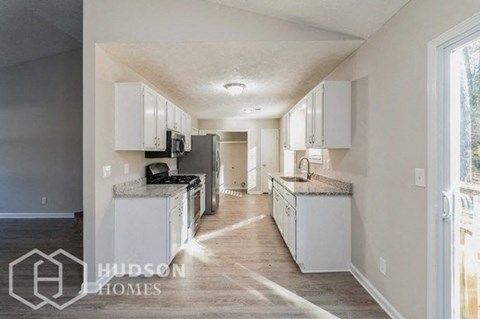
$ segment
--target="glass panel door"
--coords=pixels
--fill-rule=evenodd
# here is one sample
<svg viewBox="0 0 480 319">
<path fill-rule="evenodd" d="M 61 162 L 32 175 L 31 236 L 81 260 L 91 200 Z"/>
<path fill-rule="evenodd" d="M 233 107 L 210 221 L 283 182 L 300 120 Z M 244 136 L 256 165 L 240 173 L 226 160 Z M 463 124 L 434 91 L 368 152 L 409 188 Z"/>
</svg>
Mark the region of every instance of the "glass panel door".
<svg viewBox="0 0 480 319">
<path fill-rule="evenodd" d="M 446 274 L 449 278 L 447 302 L 451 309 L 447 309 L 452 318 L 480 319 L 479 303 L 480 283 L 480 135 L 480 35 L 476 34 L 463 39 L 448 48 L 446 58 L 447 70 L 446 101 L 449 105 L 450 143 L 449 147 L 450 165 L 449 174 L 450 186 L 453 193 L 453 214 L 444 219 L 446 237 L 450 242 L 446 244 L 445 265 Z"/>
</svg>

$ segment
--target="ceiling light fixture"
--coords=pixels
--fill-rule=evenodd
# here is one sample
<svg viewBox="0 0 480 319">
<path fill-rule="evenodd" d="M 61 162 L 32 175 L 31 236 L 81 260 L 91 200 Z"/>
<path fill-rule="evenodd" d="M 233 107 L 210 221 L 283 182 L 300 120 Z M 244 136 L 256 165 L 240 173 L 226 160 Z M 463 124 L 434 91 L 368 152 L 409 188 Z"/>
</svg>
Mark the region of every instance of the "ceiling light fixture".
<svg viewBox="0 0 480 319">
<path fill-rule="evenodd" d="M 224 85 L 224 86 L 226 90 L 227 90 L 229 94 L 233 96 L 237 96 L 241 94 L 244 90 L 246 87 L 246 85 L 242 83 L 231 83 Z"/>
<path fill-rule="evenodd" d="M 255 110 L 252 108 L 245 108 L 244 111 L 244 113 L 248 113 L 246 114 L 253 113 Z"/>
</svg>

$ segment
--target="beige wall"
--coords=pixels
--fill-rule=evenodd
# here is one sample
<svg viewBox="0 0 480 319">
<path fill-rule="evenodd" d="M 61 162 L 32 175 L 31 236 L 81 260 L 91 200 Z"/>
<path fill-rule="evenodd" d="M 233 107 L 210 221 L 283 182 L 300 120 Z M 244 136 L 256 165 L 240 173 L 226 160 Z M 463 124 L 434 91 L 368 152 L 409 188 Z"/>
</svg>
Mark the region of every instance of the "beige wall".
<svg viewBox="0 0 480 319">
<path fill-rule="evenodd" d="M 72 51 L 0 69 L 0 213 L 72 213 L 82 211 L 82 50 Z M 43 205 L 41 201 L 42 196 L 48 198 L 47 204 Z"/>
<path fill-rule="evenodd" d="M 354 186 L 352 209 L 352 262 L 406 319 L 426 319 L 427 303 L 427 193 L 425 188 L 417 188 L 414 183 L 414 171 L 416 167 L 425 168 L 427 163 L 427 43 L 449 29 L 480 10 L 480 2 L 471 0 L 412 0 L 353 55 L 338 67 L 327 79 L 334 80 L 351 80 L 353 85 L 352 130 L 352 147 L 348 150 L 331 150 L 326 154 L 331 163 L 332 170 L 324 170 L 319 166 L 314 165 L 314 170 L 321 174 L 352 182 Z M 378 270 L 380 255 L 387 259 L 387 275 L 383 276 Z"/>
<path fill-rule="evenodd" d="M 97 263 L 108 264 L 113 264 L 114 230 L 113 185 L 143 177 L 145 173 L 145 165 L 154 162 L 166 162 L 171 169 L 176 169 L 176 160 L 167 158 L 151 159 L 145 159 L 144 152 L 127 151 L 119 152 L 114 150 L 115 127 L 114 122 L 114 109 L 115 105 L 114 94 L 114 82 L 143 82 L 155 89 L 153 85 L 132 70 L 114 61 L 104 50 L 97 46 L 96 51 L 96 75 L 95 79 L 96 123 L 95 165 L 96 169 L 95 182 L 95 192 L 97 196 L 95 202 L 95 215 L 87 217 L 95 217 L 95 227 L 89 230 L 95 233 L 96 244 L 109 249 L 98 251 L 94 257 Z M 111 166 L 111 178 L 102 179 L 102 168 L 105 164 Z M 87 248 L 92 244 L 92 238 L 84 238 Z M 124 175 L 124 164 L 129 164 L 129 173 Z"/>
<path fill-rule="evenodd" d="M 248 175 L 248 167 L 247 163 L 248 157 L 248 147 L 247 143 L 220 143 L 220 156 L 221 160 L 220 177 L 220 186 L 226 189 L 247 189 Z M 244 186 L 241 185 L 245 182 Z"/>
<path fill-rule="evenodd" d="M 261 133 L 261 129 L 278 129 L 280 124 L 278 119 L 270 120 L 244 120 L 236 119 L 214 120 L 199 119 L 199 130 L 248 130 L 248 191 L 254 193 L 261 192 Z"/>
</svg>

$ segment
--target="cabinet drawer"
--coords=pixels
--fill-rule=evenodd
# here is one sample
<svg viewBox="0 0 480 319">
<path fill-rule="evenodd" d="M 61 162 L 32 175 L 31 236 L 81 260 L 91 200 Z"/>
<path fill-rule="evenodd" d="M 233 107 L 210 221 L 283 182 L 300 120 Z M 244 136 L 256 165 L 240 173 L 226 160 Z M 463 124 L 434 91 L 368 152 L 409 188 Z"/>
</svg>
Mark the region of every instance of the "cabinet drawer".
<svg viewBox="0 0 480 319">
<path fill-rule="evenodd" d="M 169 204 L 170 210 L 171 210 L 179 206 L 185 199 L 186 201 L 186 192 L 181 192 L 169 198 Z"/>
<path fill-rule="evenodd" d="M 294 208 L 296 207 L 296 199 L 295 195 L 292 194 L 288 191 L 284 189 L 284 193 L 283 194 L 285 199 L 289 204 L 291 206 Z"/>
</svg>

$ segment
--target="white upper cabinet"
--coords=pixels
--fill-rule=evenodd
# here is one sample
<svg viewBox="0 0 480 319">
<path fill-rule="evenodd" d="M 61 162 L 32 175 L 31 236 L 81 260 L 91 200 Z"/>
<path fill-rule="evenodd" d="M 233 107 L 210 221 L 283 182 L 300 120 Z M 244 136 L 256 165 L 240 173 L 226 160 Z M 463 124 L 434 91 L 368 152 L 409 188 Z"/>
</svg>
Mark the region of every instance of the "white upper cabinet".
<svg viewBox="0 0 480 319">
<path fill-rule="evenodd" d="M 281 120 L 282 124 L 283 132 L 283 148 L 286 150 L 290 150 L 290 112 L 283 116 Z"/>
<path fill-rule="evenodd" d="M 305 143 L 307 148 L 326 149 L 343 149 L 351 147 L 351 83 L 348 81 L 325 81 L 315 88 L 307 97 L 311 102 L 307 102 L 306 127 Z"/>
<path fill-rule="evenodd" d="M 166 149 L 166 131 L 169 130 L 180 132 L 186 136 L 186 150 L 191 150 L 191 117 L 148 86 L 142 83 L 134 82 L 130 83 L 115 83 L 115 150 L 122 151 L 138 151 L 147 150 L 162 151 Z"/>
<path fill-rule="evenodd" d="M 176 130 L 176 115 L 177 107 L 173 104 L 171 102 L 167 102 L 167 123 L 166 125 L 168 130 Z"/>
<path fill-rule="evenodd" d="M 157 112 L 156 117 L 157 123 L 156 127 L 157 131 L 157 138 L 156 140 L 158 149 L 166 149 L 166 127 L 167 103 L 166 99 L 159 95 L 157 95 L 157 106 L 156 110 Z"/>
<path fill-rule="evenodd" d="M 153 90 L 141 83 L 116 83 L 115 88 L 115 149 L 125 151 L 152 150 L 165 150 L 165 143 L 160 141 L 165 141 L 165 137 L 166 133 L 164 129 L 164 110 L 162 113 L 162 107 L 157 105 L 158 99 L 158 94 Z"/>
<path fill-rule="evenodd" d="M 155 92 L 144 86 L 143 91 L 143 132 L 144 136 L 143 141 L 143 148 L 148 150 L 157 148 L 157 110 L 157 97 Z"/>
<path fill-rule="evenodd" d="M 182 132 L 182 121 L 183 113 L 184 113 L 182 110 L 175 106 L 175 128 L 174 130 L 178 132 Z"/>
<path fill-rule="evenodd" d="M 302 151 L 306 150 L 305 134 L 306 124 L 306 111 L 307 99 L 305 99 L 300 102 L 290 111 L 289 140 L 290 147 L 289 150 L 296 151 Z"/>
<path fill-rule="evenodd" d="M 186 118 L 185 137 L 185 151 L 191 151 L 191 139 L 192 131 L 191 116 L 188 114 L 186 114 Z"/>
</svg>

